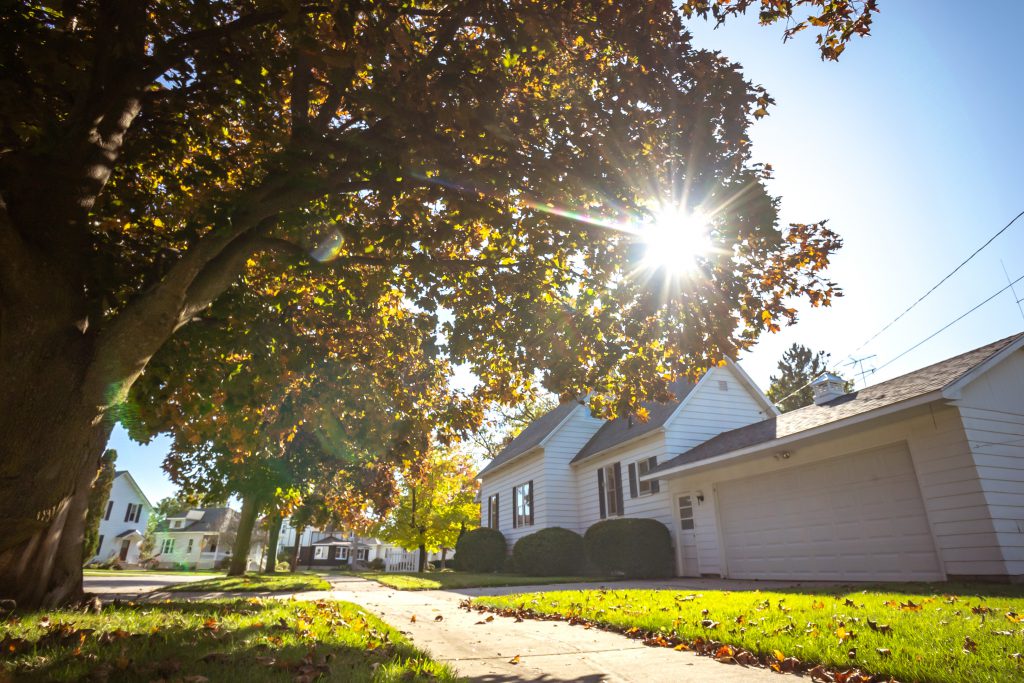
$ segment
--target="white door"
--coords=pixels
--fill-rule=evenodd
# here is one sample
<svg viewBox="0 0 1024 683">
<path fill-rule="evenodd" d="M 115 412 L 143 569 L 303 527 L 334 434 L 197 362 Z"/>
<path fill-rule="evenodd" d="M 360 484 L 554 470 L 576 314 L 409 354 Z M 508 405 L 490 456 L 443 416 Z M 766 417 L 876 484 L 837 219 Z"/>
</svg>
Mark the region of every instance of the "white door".
<svg viewBox="0 0 1024 683">
<path fill-rule="evenodd" d="M 902 444 L 805 465 L 797 464 L 783 471 L 719 484 L 717 491 L 728 576 L 732 578 L 852 580 L 943 580 L 910 454 Z"/>
<path fill-rule="evenodd" d="M 681 576 L 694 577 L 699 575 L 693 505 L 693 496 L 689 494 L 677 496 L 677 537 L 680 541 L 677 543 L 679 556 L 678 564 Z"/>
</svg>

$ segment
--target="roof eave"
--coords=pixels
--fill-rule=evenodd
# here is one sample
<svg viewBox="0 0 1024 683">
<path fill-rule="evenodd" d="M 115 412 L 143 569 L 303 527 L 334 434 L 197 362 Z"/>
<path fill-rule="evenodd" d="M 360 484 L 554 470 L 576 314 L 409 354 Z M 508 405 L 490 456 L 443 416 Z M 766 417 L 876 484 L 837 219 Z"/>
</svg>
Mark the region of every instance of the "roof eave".
<svg viewBox="0 0 1024 683">
<path fill-rule="evenodd" d="M 917 397 L 852 416 L 779 438 L 724 453 L 720 455 L 662 470 L 656 470 L 648 474 L 640 476 L 639 481 L 646 481 L 671 478 L 682 475 L 690 471 L 714 466 L 749 455 L 787 445 L 827 433 L 831 431 L 858 424 L 933 402 L 944 398 L 942 390 L 935 390 Z"/>
<path fill-rule="evenodd" d="M 617 449 L 624 447 L 644 438 L 660 433 L 663 433 L 667 430 L 664 424 L 650 431 L 640 434 L 591 454 L 577 461 L 571 461 L 569 466 L 574 467 L 592 460 L 597 457 L 605 455 L 612 452 Z"/>
<path fill-rule="evenodd" d="M 1014 353 L 1024 347 L 1024 333 L 1022 333 L 1015 342 L 1010 343 L 975 366 L 958 378 L 945 386 L 941 391 L 944 398 L 951 400 L 959 400 L 962 396 L 963 389 L 981 375 L 985 373 Z"/>
</svg>

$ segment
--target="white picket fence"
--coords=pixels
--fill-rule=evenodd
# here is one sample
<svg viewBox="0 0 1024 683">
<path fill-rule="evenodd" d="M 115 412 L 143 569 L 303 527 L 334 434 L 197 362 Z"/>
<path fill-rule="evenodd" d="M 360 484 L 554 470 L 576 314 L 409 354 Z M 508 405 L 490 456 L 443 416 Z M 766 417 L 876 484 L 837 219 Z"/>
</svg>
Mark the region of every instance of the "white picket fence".
<svg viewBox="0 0 1024 683">
<path fill-rule="evenodd" d="M 417 554 L 408 552 L 400 549 L 388 549 L 385 558 L 385 572 L 416 572 L 418 568 Z"/>
</svg>

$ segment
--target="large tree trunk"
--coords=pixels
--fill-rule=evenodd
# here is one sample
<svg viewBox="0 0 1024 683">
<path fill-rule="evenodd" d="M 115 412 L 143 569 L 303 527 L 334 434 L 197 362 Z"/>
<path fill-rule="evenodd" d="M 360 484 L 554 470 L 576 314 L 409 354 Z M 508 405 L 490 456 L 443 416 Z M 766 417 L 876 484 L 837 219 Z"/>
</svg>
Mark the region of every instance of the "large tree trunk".
<svg viewBox="0 0 1024 683">
<path fill-rule="evenodd" d="M 255 495 L 248 495 L 243 497 L 242 506 L 238 530 L 232 551 L 232 557 L 228 572 L 228 576 L 240 576 L 245 574 L 247 568 L 248 554 L 250 549 L 252 535 L 260 509 L 261 503 Z"/>
<path fill-rule="evenodd" d="M 290 568 L 293 573 L 297 570 L 300 558 L 301 538 L 302 534 L 304 531 L 305 527 L 301 526 L 299 527 L 295 527 L 295 539 L 292 550 L 291 557 L 291 563 Z"/>
<path fill-rule="evenodd" d="M 427 559 L 427 555 L 425 543 L 418 546 L 418 573 L 424 573 L 426 569 Z"/>
<path fill-rule="evenodd" d="M 54 272 L 51 287 L 41 287 L 19 306 L 3 308 L 0 318 L 0 487 L 5 492 L 0 498 L 0 598 L 14 600 L 23 608 L 51 607 L 75 600 L 82 595 L 82 546 L 89 492 L 113 424 L 107 417 L 102 394 L 88 378 L 94 338 L 73 325 L 81 306 L 60 283 L 60 275 Z"/>
<path fill-rule="evenodd" d="M 276 511 L 272 511 L 268 516 L 267 520 L 268 526 L 268 537 L 266 553 L 266 563 L 263 572 L 265 574 L 275 574 L 278 560 L 277 553 L 282 521 L 280 513 Z"/>
</svg>

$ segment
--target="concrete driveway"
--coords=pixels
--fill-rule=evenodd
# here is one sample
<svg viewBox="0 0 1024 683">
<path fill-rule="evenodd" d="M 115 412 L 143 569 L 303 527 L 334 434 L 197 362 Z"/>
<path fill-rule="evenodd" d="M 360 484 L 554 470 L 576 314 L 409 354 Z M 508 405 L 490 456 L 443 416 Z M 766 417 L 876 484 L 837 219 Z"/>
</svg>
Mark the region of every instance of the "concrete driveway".
<svg viewBox="0 0 1024 683">
<path fill-rule="evenodd" d="M 601 584 L 579 584 L 476 589 L 453 591 L 398 591 L 355 577 L 330 577 L 336 588 L 328 596 L 360 604 L 412 638 L 416 645 L 430 652 L 436 659 L 447 662 L 470 681 L 485 683 L 512 681 L 583 683 L 616 682 L 658 683 L 701 681 L 739 682 L 778 681 L 777 675 L 765 670 L 725 665 L 692 653 L 648 647 L 618 634 L 555 622 L 525 620 L 518 623 L 512 618 L 496 616 L 488 623 L 487 615 L 458 609 L 458 603 L 470 594 L 502 594 L 543 590 L 567 590 L 596 587 Z M 665 582 L 619 582 L 608 585 L 618 589 L 630 587 L 668 587 Z M 701 581 L 672 582 L 671 589 L 711 589 Z M 319 593 L 300 594 L 296 597 L 322 598 L 328 595 Z M 510 663 L 518 655 L 518 664 Z"/>
<path fill-rule="evenodd" d="M 102 599 L 111 599 L 115 598 L 130 599 L 136 598 L 148 593 L 162 589 L 175 584 L 199 581 L 213 577 L 209 574 L 168 573 L 167 574 L 149 573 L 144 574 L 131 572 L 123 574 L 116 574 L 112 572 L 103 574 L 86 574 L 83 580 L 85 592 L 96 594 Z"/>
</svg>

